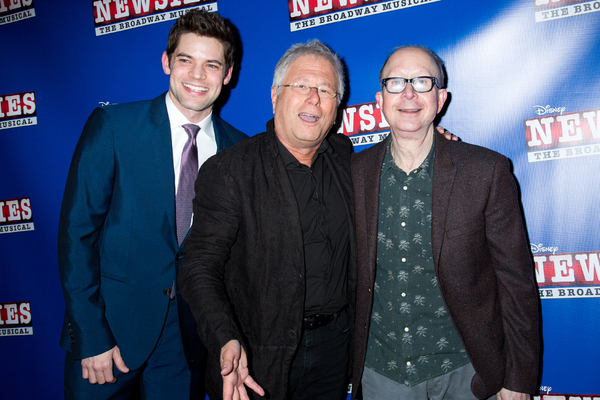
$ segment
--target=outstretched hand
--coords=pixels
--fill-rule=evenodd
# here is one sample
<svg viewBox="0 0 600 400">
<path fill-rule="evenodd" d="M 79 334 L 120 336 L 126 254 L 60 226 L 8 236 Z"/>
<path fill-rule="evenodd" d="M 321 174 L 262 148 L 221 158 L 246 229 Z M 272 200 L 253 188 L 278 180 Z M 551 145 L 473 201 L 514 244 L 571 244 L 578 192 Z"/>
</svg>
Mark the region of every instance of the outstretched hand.
<svg viewBox="0 0 600 400">
<path fill-rule="evenodd" d="M 116 346 L 106 352 L 96 356 L 87 358 L 81 360 L 82 370 L 82 378 L 88 380 L 92 384 L 116 383 L 116 379 L 113 373 L 113 361 L 119 372 L 128 373 L 129 369 L 125 364 L 121 356 L 119 348 Z"/>
<path fill-rule="evenodd" d="M 254 380 L 249 374 L 247 357 L 244 349 L 237 340 L 231 340 L 221 349 L 220 360 L 221 370 L 221 374 L 223 378 L 223 400 L 249 400 L 245 385 L 261 396 L 264 396 L 264 390 Z"/>
</svg>

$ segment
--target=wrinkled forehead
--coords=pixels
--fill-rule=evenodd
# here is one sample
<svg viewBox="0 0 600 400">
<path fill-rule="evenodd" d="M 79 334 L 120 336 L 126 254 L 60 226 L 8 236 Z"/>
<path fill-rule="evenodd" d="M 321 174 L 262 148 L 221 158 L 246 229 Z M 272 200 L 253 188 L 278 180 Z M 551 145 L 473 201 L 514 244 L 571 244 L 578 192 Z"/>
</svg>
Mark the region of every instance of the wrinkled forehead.
<svg viewBox="0 0 600 400">
<path fill-rule="evenodd" d="M 423 50 L 418 48 L 407 47 L 400 49 L 390 56 L 383 70 L 383 78 L 393 76 L 399 76 L 409 78 L 420 75 L 436 76 L 439 79 L 441 75 L 436 63 L 432 56 Z"/>
<path fill-rule="evenodd" d="M 309 81 L 316 80 L 315 83 L 322 84 L 326 84 L 332 87 L 337 87 L 337 83 L 338 77 L 334 67 L 328 59 L 319 55 L 307 54 L 299 57 L 293 61 L 286 72 L 285 77 L 287 79 L 293 79 L 301 81 Z"/>
</svg>

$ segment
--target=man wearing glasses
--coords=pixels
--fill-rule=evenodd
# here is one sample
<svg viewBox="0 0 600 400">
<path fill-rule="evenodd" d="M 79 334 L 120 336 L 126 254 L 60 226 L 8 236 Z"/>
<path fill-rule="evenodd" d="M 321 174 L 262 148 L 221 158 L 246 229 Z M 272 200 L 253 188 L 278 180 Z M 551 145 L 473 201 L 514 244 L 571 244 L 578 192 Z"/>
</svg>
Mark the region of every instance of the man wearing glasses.
<svg viewBox="0 0 600 400">
<path fill-rule="evenodd" d="M 350 171 L 351 142 L 344 135 L 328 134 L 335 122 L 336 112 L 344 93 L 344 79 L 342 65 L 337 55 L 318 40 L 292 46 L 276 65 L 271 93 L 274 116 L 267 124 L 267 130 L 204 162 L 197 178 L 193 225 L 185 247 L 178 282 L 198 322 L 200 335 L 208 350 L 207 392 L 211 398 L 238 399 L 256 398 L 265 394 L 271 399 L 341 400 L 345 397 L 349 346 L 354 304 L 356 247 L 353 220 L 354 209 Z"/>
<path fill-rule="evenodd" d="M 358 266 L 354 347 L 353 394 L 355 399 L 360 382 L 365 400 L 396 399 L 482 399 L 494 396 L 500 399 L 529 399 L 536 390 L 539 356 L 539 323 L 537 294 L 532 265 L 515 183 L 507 159 L 496 152 L 461 142 L 441 140 L 434 133 L 434 120 L 447 99 L 443 61 L 428 48 L 409 46 L 398 49 L 389 56 L 380 72 L 381 91 L 375 97 L 392 131 L 387 140 L 353 156 L 352 174 L 355 193 Z"/>
</svg>

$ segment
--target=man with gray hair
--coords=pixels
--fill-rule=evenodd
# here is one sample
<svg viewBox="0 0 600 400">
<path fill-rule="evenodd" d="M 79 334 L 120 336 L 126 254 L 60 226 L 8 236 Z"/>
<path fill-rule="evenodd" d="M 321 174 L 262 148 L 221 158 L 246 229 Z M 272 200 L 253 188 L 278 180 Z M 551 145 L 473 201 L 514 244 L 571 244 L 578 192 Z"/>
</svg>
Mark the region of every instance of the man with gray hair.
<svg viewBox="0 0 600 400">
<path fill-rule="evenodd" d="M 318 40 L 292 46 L 276 65 L 271 93 L 274 118 L 267 123 L 267 130 L 213 157 L 204 163 L 197 177 L 192 230 L 187 240 L 178 281 L 183 295 L 189 302 L 199 327 L 199 333 L 208 350 L 207 392 L 212 399 L 247 399 L 265 395 L 272 399 L 338 400 L 345 397 L 349 347 L 354 306 L 356 247 L 353 220 L 354 207 L 350 174 L 351 143 L 345 135 L 328 134 L 335 122 L 336 112 L 344 93 L 344 77 L 342 64 L 337 55 Z"/>
</svg>

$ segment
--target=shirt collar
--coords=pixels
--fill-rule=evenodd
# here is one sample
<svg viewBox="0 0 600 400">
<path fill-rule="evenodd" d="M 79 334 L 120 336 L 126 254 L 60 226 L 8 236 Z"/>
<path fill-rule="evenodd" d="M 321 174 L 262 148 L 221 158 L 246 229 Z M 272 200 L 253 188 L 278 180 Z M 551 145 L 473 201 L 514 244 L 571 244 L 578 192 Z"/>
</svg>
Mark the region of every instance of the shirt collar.
<svg viewBox="0 0 600 400">
<path fill-rule="evenodd" d="M 166 97 L 166 102 L 167 110 L 170 122 L 171 131 L 178 128 L 184 126 L 182 125 L 191 123 L 184 115 L 175 105 L 170 97 L 169 92 L 167 92 Z M 194 124 L 199 126 L 201 130 L 199 131 L 206 135 L 210 138 L 214 140 L 215 136 L 214 131 L 212 120 L 212 111 L 207 117 L 198 123 Z"/>
<path fill-rule="evenodd" d="M 277 151 L 286 167 L 291 164 L 295 163 L 296 164 L 301 164 L 282 143 L 279 139 L 275 133 L 275 138 L 277 145 Z M 332 154 L 333 150 L 326 137 L 321 144 L 314 157 L 312 161 L 314 162 L 319 155 L 325 152 Z"/>
</svg>

